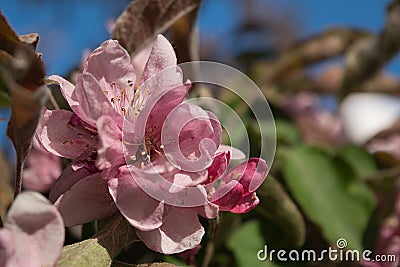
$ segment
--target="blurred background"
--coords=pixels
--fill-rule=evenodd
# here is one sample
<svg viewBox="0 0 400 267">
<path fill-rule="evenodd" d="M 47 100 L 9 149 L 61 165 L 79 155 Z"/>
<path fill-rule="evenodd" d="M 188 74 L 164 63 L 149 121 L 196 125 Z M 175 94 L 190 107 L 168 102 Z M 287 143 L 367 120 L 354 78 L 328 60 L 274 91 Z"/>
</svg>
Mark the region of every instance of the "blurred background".
<svg viewBox="0 0 400 267">
<path fill-rule="evenodd" d="M 261 203 L 255 210 L 245 215 L 223 214 L 218 233 L 203 240 L 202 247 L 198 252 L 166 257 L 149 251 L 143 246 L 136 244 L 128 249 L 120 256 L 121 260 L 138 263 L 159 260 L 169 261 L 180 265 L 215 266 L 397 266 L 396 263 L 336 262 L 299 262 L 259 261 L 255 254 L 267 244 L 269 249 L 321 250 L 335 245 L 338 239 L 345 238 L 350 249 L 371 249 L 375 253 L 400 255 L 400 139 L 400 61 L 397 53 L 400 48 L 400 1 L 370 1 L 356 0 L 346 1 L 278 0 L 274 1 L 254 0 L 203 0 L 199 9 L 178 20 L 167 30 L 166 35 L 172 42 L 180 62 L 196 59 L 216 61 L 231 65 L 247 74 L 259 86 L 269 103 L 274 114 L 277 131 L 277 152 L 270 173 L 258 193 Z M 110 37 L 114 22 L 131 1 L 83 0 L 60 1 L 40 0 L 2 1 L 0 8 L 18 34 L 39 32 L 38 52 L 42 53 L 47 75 L 56 74 L 73 79 L 86 54 Z M 251 155 L 258 155 L 260 132 L 271 131 L 258 126 L 251 112 L 234 96 L 222 90 L 209 92 L 198 90 L 193 95 L 208 93 L 226 102 L 240 114 L 251 137 Z M 0 142 L 6 165 L 15 165 L 14 147 L 5 136 Z M 0 131 L 4 137 L 10 112 L 6 106 L 1 111 Z M 10 167 L 4 166 L 11 179 L 13 175 Z M 60 95 L 54 92 L 56 99 L 63 105 Z M 2 201 L 7 202 L 3 186 Z M 70 243 L 78 238 L 71 234 Z"/>
</svg>

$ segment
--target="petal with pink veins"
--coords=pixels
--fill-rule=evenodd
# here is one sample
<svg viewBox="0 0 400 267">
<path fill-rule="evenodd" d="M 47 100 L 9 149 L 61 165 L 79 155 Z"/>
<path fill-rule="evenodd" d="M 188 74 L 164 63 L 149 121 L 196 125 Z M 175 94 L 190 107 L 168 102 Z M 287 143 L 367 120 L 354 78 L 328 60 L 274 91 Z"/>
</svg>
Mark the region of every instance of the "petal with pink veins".
<svg viewBox="0 0 400 267">
<path fill-rule="evenodd" d="M 204 229 L 200 223 L 196 212 L 194 212 L 192 208 L 182 208 L 172 207 L 168 214 L 165 216 L 164 221 L 161 227 L 150 231 L 143 231 L 137 230 L 136 232 L 138 236 L 146 245 L 146 246 L 155 251 L 166 254 L 172 254 L 181 252 L 196 247 L 201 241 L 202 237 L 204 234 Z"/>
<path fill-rule="evenodd" d="M 66 226 L 72 226 L 82 224 L 112 215 L 116 210 L 114 202 L 108 191 L 107 180 L 101 178 L 101 174 L 99 173 L 85 177 L 76 183 L 67 191 L 58 198 L 54 205 L 58 208 L 63 217 Z"/>
</svg>

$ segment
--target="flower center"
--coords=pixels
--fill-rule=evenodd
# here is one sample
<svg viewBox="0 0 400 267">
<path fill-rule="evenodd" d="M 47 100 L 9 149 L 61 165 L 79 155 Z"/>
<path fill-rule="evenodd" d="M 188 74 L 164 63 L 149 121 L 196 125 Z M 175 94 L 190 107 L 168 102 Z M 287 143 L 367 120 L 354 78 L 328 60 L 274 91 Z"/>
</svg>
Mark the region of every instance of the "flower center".
<svg viewBox="0 0 400 267">
<path fill-rule="evenodd" d="M 71 139 L 65 140 L 63 141 L 63 145 L 68 143 L 71 145 L 77 144 L 81 145 L 84 144 L 85 148 L 85 152 L 96 152 L 96 147 L 98 140 L 98 134 L 96 129 L 80 119 L 76 114 L 73 114 L 70 119 L 66 126 L 67 127 L 77 132 L 78 139 L 70 140 Z"/>
</svg>

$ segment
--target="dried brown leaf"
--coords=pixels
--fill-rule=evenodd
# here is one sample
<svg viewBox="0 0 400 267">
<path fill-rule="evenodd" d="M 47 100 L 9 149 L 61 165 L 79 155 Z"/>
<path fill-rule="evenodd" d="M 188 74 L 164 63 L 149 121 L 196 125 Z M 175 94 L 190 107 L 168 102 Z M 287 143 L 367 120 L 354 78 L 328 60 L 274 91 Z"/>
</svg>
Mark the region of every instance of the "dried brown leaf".
<svg viewBox="0 0 400 267">
<path fill-rule="evenodd" d="M 192 11 L 198 7 L 201 0 L 137 0 L 130 2 L 132 3 L 128 6 L 117 20 L 112 34 L 112 38 L 118 40 L 123 47 L 130 53 L 132 54 L 144 47 L 156 34 L 164 32 L 169 27 L 177 20 L 186 14 Z"/>
<path fill-rule="evenodd" d="M 4 16 L 0 12 L 0 58 L 1 74 L 11 96 L 11 108 L 12 112 L 7 129 L 7 134 L 12 141 L 16 150 L 17 159 L 16 168 L 16 180 L 15 195 L 18 195 L 21 190 L 22 182 L 22 171 L 25 158 L 30 149 L 33 135 L 36 129 L 41 109 L 46 101 L 47 89 L 43 84 L 43 80 L 45 75 L 45 71 L 43 63 L 34 50 L 35 44 L 38 40 L 37 35 L 26 36 L 22 37 L 23 41 L 19 38 L 8 23 Z"/>
</svg>

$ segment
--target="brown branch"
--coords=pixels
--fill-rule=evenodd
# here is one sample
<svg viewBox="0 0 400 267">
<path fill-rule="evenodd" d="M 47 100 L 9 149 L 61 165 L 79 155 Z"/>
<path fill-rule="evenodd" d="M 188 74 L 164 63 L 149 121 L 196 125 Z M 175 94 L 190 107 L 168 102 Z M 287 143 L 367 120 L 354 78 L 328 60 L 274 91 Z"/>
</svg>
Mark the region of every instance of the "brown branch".
<svg viewBox="0 0 400 267">
<path fill-rule="evenodd" d="M 351 48 L 346 56 L 346 69 L 343 81 L 341 97 L 343 97 L 354 90 L 380 70 L 385 64 L 397 54 L 400 49 L 400 0 L 395 0 L 387 7 L 387 17 L 385 25 L 383 29 L 379 35 L 373 36 L 363 39 L 358 42 Z"/>
<path fill-rule="evenodd" d="M 257 66 L 255 70 L 257 76 L 259 76 L 261 84 L 269 84 L 277 82 L 288 74 L 294 71 L 323 60 L 342 55 L 353 42 L 363 37 L 371 35 L 370 33 L 362 30 L 342 28 L 333 28 L 300 42 L 290 48 L 274 61 L 269 61 Z"/>
</svg>

